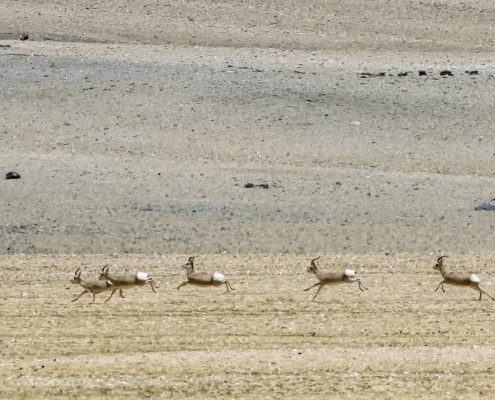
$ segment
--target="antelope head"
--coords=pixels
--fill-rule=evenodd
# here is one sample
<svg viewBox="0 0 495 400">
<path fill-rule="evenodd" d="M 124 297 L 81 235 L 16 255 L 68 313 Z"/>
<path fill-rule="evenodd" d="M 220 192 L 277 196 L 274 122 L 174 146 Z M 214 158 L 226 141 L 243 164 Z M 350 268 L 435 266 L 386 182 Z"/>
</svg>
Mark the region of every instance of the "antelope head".
<svg viewBox="0 0 495 400">
<path fill-rule="evenodd" d="M 194 271 L 194 256 L 190 256 L 192 257 L 189 257 L 188 262 L 182 266 L 182 267 L 188 271 Z"/>
<path fill-rule="evenodd" d="M 80 275 L 81 275 L 81 271 L 80 268 L 77 268 L 74 275 L 73 279 L 70 281 L 75 284 L 79 284 L 81 280 Z"/>
<path fill-rule="evenodd" d="M 108 278 L 109 266 L 107 263 L 102 269 L 101 274 L 100 272 L 99 280 L 109 279 Z"/>
<path fill-rule="evenodd" d="M 433 268 L 433 269 L 438 270 L 440 270 L 443 266 L 443 258 L 447 257 L 449 256 L 441 256 L 439 257 L 438 257 L 437 261 Z"/>
<path fill-rule="evenodd" d="M 308 267 L 307 272 L 317 273 L 316 272 L 318 271 L 318 267 L 316 263 L 316 259 L 317 260 L 321 257 L 318 257 L 311 260 L 311 265 L 312 266 Z"/>
</svg>

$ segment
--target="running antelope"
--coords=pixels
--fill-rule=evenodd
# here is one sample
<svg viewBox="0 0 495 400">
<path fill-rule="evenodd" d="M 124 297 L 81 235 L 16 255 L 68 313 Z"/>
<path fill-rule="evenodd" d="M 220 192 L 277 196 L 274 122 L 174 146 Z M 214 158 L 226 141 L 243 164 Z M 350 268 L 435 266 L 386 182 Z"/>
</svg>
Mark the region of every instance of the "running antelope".
<svg viewBox="0 0 495 400">
<path fill-rule="evenodd" d="M 101 280 L 106 280 L 111 282 L 113 286 L 112 292 L 109 298 L 105 302 L 109 301 L 115 292 L 120 289 L 121 297 L 125 297 L 122 294 L 122 289 L 129 289 L 138 286 L 143 286 L 149 283 L 152 289 L 156 294 L 155 288 L 158 288 L 158 286 L 150 276 L 145 272 L 132 272 L 119 275 L 110 274 L 108 264 L 103 267 L 103 268 L 99 278 Z"/>
<path fill-rule="evenodd" d="M 189 257 L 188 262 L 182 266 L 186 271 L 188 280 L 179 285 L 176 290 L 179 290 L 183 286 L 191 284 L 191 285 L 204 286 L 218 286 L 224 284 L 228 292 L 233 289 L 228 281 L 226 281 L 224 275 L 218 272 L 209 273 L 201 272 L 196 272 L 194 269 L 194 257 Z"/>
<path fill-rule="evenodd" d="M 84 291 L 77 297 L 70 302 L 76 302 L 80 297 L 86 293 L 92 293 L 93 297 L 92 303 L 95 303 L 95 298 L 97 293 L 100 293 L 106 291 L 113 290 L 113 284 L 107 280 L 95 280 L 97 279 L 89 280 L 83 280 L 81 277 L 81 272 L 80 267 L 76 269 L 74 277 L 71 281 L 74 284 L 78 284 L 84 288 Z"/>
<path fill-rule="evenodd" d="M 437 262 L 433 268 L 436 270 L 439 270 L 443 278 L 443 281 L 441 281 L 435 290 L 435 292 L 441 287 L 443 292 L 445 293 L 444 284 L 447 284 L 457 286 L 464 286 L 469 287 L 479 292 L 479 301 L 481 301 L 483 293 L 484 294 L 494 301 L 495 299 L 486 292 L 480 288 L 480 278 L 477 274 L 451 272 L 447 271 L 444 265 L 443 260 L 446 256 L 441 256 L 437 258 Z"/>
<path fill-rule="evenodd" d="M 368 289 L 364 285 L 359 278 L 356 278 L 356 274 L 354 270 L 349 269 L 345 269 L 343 273 L 339 272 L 332 272 L 320 271 L 317 266 L 316 261 L 320 258 L 318 257 L 311 260 L 311 266 L 307 268 L 307 272 L 314 273 L 319 280 L 319 282 L 304 290 L 307 291 L 319 285 L 318 289 L 311 300 L 313 302 L 321 290 L 325 285 L 334 285 L 338 284 L 358 282 L 359 289 L 363 291 Z"/>
</svg>

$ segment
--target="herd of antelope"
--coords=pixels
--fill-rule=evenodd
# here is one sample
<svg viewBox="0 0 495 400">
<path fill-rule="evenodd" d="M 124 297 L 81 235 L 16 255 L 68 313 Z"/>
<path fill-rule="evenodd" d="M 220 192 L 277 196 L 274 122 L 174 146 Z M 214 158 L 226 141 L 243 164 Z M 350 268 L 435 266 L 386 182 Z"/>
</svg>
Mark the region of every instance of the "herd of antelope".
<svg viewBox="0 0 495 400">
<path fill-rule="evenodd" d="M 85 290 L 71 302 L 76 301 L 87 292 L 92 294 L 94 304 L 96 294 L 107 291 L 112 292 L 105 302 L 110 300 L 115 292 L 119 291 L 120 296 L 124 298 L 123 290 L 149 284 L 154 293 L 158 287 L 147 272 L 133 272 L 117 275 L 109 273 L 109 266 L 105 264 L 98 279 L 90 280 L 81 279 L 81 271 L 79 267 L 76 271 L 72 283 L 81 285 Z M 307 291 L 317 286 L 319 288 L 310 301 L 314 301 L 324 286 L 357 282 L 361 291 L 368 290 L 361 279 L 357 278 L 355 270 L 349 269 L 336 272 L 320 271 L 316 262 L 320 257 L 311 260 L 311 264 L 307 271 L 314 274 L 318 280 L 315 284 L 304 290 Z M 479 292 L 479 302 L 484 294 L 495 302 L 495 298 L 480 288 L 480 278 L 477 274 L 449 272 L 445 267 L 444 260 L 445 256 L 440 256 L 433 268 L 441 273 L 443 279 L 436 288 L 435 293 L 440 287 L 445 294 L 444 284 L 469 287 Z M 207 273 L 194 271 L 194 257 L 189 257 L 188 262 L 182 266 L 186 270 L 187 280 L 178 286 L 177 290 L 186 285 L 207 286 L 216 286 L 225 285 L 227 291 L 235 290 L 220 272 Z"/>
</svg>

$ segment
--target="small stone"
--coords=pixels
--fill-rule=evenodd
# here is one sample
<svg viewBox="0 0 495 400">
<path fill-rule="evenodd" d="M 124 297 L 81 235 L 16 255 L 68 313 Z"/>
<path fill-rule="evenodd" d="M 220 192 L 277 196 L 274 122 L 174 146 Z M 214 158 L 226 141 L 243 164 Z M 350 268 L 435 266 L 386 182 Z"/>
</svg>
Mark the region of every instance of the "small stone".
<svg viewBox="0 0 495 400">
<path fill-rule="evenodd" d="M 20 174 L 14 171 L 11 171 L 6 174 L 6 179 L 19 179 L 21 178 Z"/>
<path fill-rule="evenodd" d="M 267 183 L 255 184 L 251 183 L 247 183 L 243 186 L 246 188 L 252 188 L 257 187 L 265 189 L 269 189 L 269 184 Z"/>
<path fill-rule="evenodd" d="M 478 211 L 495 211 L 495 204 L 485 203 L 484 203 L 480 205 L 475 207 L 475 210 Z"/>
<path fill-rule="evenodd" d="M 19 34 L 19 40 L 24 41 L 29 39 L 29 34 L 27 32 L 23 32 Z"/>
<path fill-rule="evenodd" d="M 419 76 L 426 76 L 427 74 L 428 73 L 424 70 L 419 70 L 418 72 Z"/>
<path fill-rule="evenodd" d="M 453 75 L 452 71 L 448 70 L 444 70 L 440 72 L 440 76 L 453 76 Z"/>
</svg>

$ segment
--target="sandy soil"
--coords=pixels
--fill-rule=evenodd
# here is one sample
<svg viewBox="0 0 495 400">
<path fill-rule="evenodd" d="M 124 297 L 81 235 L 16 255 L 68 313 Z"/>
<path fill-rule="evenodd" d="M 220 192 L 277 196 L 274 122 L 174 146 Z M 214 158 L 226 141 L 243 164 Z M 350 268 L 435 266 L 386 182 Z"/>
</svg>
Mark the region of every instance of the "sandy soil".
<svg viewBox="0 0 495 400">
<path fill-rule="evenodd" d="M 449 287 L 446 294 L 432 293 L 441 278 L 430 268 L 437 255 L 448 254 L 451 269 L 479 271 L 486 289 L 495 294 L 495 212 L 475 210 L 482 203 L 495 208 L 495 122 L 494 3 L 490 0 L 193 1 L 102 1 L 4 0 L 0 6 L 0 175 L 16 169 L 22 180 L 0 180 L 0 398 L 212 398 L 294 398 L 493 399 L 494 301 L 478 302 L 474 291 Z M 162 284 L 157 295 L 148 288 L 136 289 L 103 305 L 104 294 L 89 306 L 90 296 L 70 302 L 81 290 L 68 283 L 77 265 L 83 267 L 83 276 L 93 277 L 107 261 L 116 269 L 139 269 L 151 272 Z M 324 290 L 316 303 L 309 303 L 312 294 L 302 291 L 315 280 L 304 272 L 310 257 L 323 254 L 322 267 L 337 269 L 351 263 L 371 288 L 363 294 L 353 285 Z M 221 269 L 237 289 L 232 295 L 217 289 L 175 288 L 185 277 L 180 265 L 193 253 L 204 270 Z M 29 41 L 17 41 L 19 32 L 28 32 Z"/>
<path fill-rule="evenodd" d="M 494 198 L 495 139 L 491 132 L 494 125 L 495 81 L 493 64 L 467 63 L 448 66 L 455 76 L 441 78 L 438 72 L 448 67 L 444 63 L 363 61 L 348 55 L 341 59 L 319 52 L 248 49 L 225 49 L 39 42 L 11 42 L 11 48 L 2 48 L 0 94 L 3 107 L 1 134 L 1 170 L 18 170 L 22 180 L 0 180 L 2 195 L 1 253 L 155 253 L 178 252 L 280 253 L 345 252 L 493 252 L 494 212 L 475 211 L 475 207 Z M 246 183 L 268 183 L 269 189 L 245 188 Z M 386 76 L 360 75 L 361 71 L 376 74 L 384 71 Z M 479 75 L 466 75 L 465 70 L 479 70 Z M 428 76 L 417 76 L 420 69 L 427 70 Z"/>
<path fill-rule="evenodd" d="M 433 292 L 441 276 L 431 268 L 433 261 L 423 256 L 333 255 L 321 257 L 320 268 L 337 269 L 350 264 L 370 289 L 361 293 L 355 284 L 324 288 L 314 303 L 309 302 L 313 292 L 304 292 L 316 279 L 305 272 L 310 260 L 305 256 L 248 256 L 202 255 L 197 258 L 197 269 L 208 271 L 222 270 L 236 291 L 229 294 L 222 288 L 185 287 L 175 291 L 186 275 L 180 267 L 187 255 L 151 256 L 1 256 L 0 261 L 0 312 L 2 316 L 0 358 L 0 397 L 5 399 L 56 398 L 188 398 L 283 399 L 287 398 L 474 399 L 493 398 L 495 391 L 493 378 L 495 302 L 487 299 L 477 302 L 477 293 L 469 289 L 446 287 L 447 293 Z M 148 271 L 161 285 L 156 295 L 149 287 L 127 290 L 125 299 L 115 296 L 104 305 L 105 294 L 97 295 L 96 304 L 89 304 L 92 296 L 88 295 L 73 303 L 69 301 L 82 291 L 69 283 L 76 265 L 83 266 L 83 277 L 92 278 L 106 262 L 115 270 L 129 268 Z M 486 290 L 495 294 L 494 258 L 455 256 L 448 259 L 450 268 L 457 270 L 467 269 L 479 272 Z"/>
</svg>

